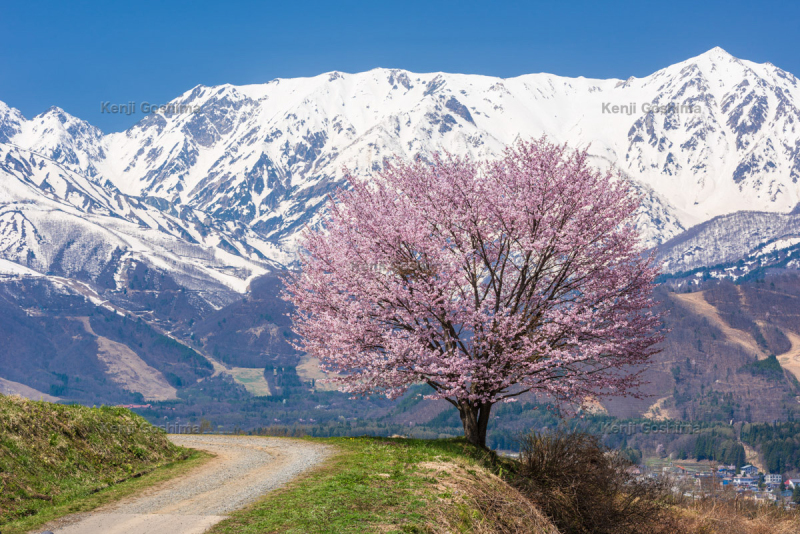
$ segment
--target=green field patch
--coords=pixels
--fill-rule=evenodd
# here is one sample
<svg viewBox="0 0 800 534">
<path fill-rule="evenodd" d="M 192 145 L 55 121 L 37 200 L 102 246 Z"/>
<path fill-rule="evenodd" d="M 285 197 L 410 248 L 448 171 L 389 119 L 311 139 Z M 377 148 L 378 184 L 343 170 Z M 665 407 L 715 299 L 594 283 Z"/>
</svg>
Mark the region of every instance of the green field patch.
<svg viewBox="0 0 800 534">
<path fill-rule="evenodd" d="M 264 376 L 264 368 L 247 368 L 235 367 L 225 371 L 233 377 L 236 382 L 244 386 L 248 392 L 255 396 L 270 396 L 271 392 L 268 384 Z"/>
</svg>

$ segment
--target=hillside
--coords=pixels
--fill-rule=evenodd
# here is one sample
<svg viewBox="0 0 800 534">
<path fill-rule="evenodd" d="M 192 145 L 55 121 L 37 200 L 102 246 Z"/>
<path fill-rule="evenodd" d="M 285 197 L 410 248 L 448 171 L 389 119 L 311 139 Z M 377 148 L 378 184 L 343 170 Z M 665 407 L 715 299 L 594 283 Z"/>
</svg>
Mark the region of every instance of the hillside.
<svg viewBox="0 0 800 534">
<path fill-rule="evenodd" d="M 357 437 L 308 441 L 334 446 L 337 452 L 322 466 L 215 525 L 210 534 L 243 534 L 267 532 L 309 533 L 373 533 L 402 532 L 426 534 L 451 534 L 455 532 L 486 534 L 697 534 L 792 534 L 798 531 L 800 514 L 766 506 L 758 507 L 721 499 L 705 499 L 694 502 L 677 498 L 668 486 L 638 479 L 627 470 L 629 464 L 580 434 L 551 438 L 537 437 L 542 455 L 524 454 L 519 459 L 503 458 L 472 447 L 460 439 L 432 440 Z"/>
<path fill-rule="evenodd" d="M 417 436 L 457 435 L 461 428 L 457 415 L 447 403 L 423 400 L 424 388 L 413 388 L 403 400 L 394 403 L 380 397 L 352 400 L 318 381 L 324 376 L 291 348 L 290 308 L 278 298 L 281 286 L 278 277 L 268 276 L 254 282 L 245 297 L 222 308 L 200 313 L 181 307 L 181 299 L 191 295 L 165 287 L 163 297 L 171 293 L 172 308 L 155 306 L 152 314 L 125 317 L 95 305 L 65 287 L 60 295 L 39 279 L 17 280 L 0 293 L 0 311 L 7 319 L 0 326 L 6 334 L 8 352 L 0 354 L 4 383 L 36 390 L 27 394 L 35 399 L 44 394 L 89 403 L 148 403 L 152 406 L 138 411 L 151 420 L 180 418 L 198 424 L 204 419 L 230 430 L 271 426 L 302 427 L 320 437 L 358 432 L 400 434 L 412 428 Z M 730 423 L 785 421 L 800 417 L 797 386 L 800 301 L 800 277 L 787 273 L 737 284 L 707 280 L 701 291 L 672 290 L 669 282 L 656 291 L 669 333 L 660 351 L 645 374 L 644 398 L 603 399 L 599 410 L 623 418 L 648 418 Z M 496 407 L 498 418 L 489 426 L 492 446 L 507 447 L 507 436 L 530 427 L 554 425 L 553 414 L 533 411 L 525 406 L 547 405 L 547 399 L 527 394 L 518 404 Z M 118 368 L 102 361 L 110 347 L 145 364 L 152 381 L 132 380 Z M 170 317 L 185 326 L 164 336 Z M 141 283 L 151 283 L 141 271 L 136 279 Z"/>
<path fill-rule="evenodd" d="M 800 278 L 795 274 L 783 274 L 736 285 L 727 281 L 707 281 L 700 292 L 670 292 L 666 286 L 660 289 L 661 308 L 669 311 L 664 327 L 671 329 L 661 351 L 645 374 L 650 383 L 645 390 L 652 397 L 640 400 L 616 400 L 607 404 L 610 413 L 626 417 L 646 415 L 656 418 L 669 418 L 690 421 L 731 421 L 764 422 L 794 420 L 800 413 L 800 370 L 797 357 L 800 328 Z"/>
<path fill-rule="evenodd" d="M 426 441 L 399 439 L 345 438 L 320 441 L 335 447 L 337 453 L 322 466 L 283 489 L 268 495 L 249 508 L 236 512 L 210 530 L 211 534 L 241 534 L 266 532 L 317 533 L 407 532 L 426 533 L 467 532 L 524 532 L 534 534 L 560 534 L 554 524 L 519 492 L 497 475 L 499 465 L 492 465 L 492 458 L 458 440 L 436 440 Z"/>
<path fill-rule="evenodd" d="M 0 366 L 3 378 L 25 385 L 44 394 L 76 400 L 86 404 L 121 403 L 141 403 L 145 401 L 176 399 L 178 389 L 212 374 L 212 365 L 192 349 L 175 341 L 147 322 L 97 305 L 65 284 L 59 287 L 39 278 L 28 278 L 0 285 L 0 334 L 5 344 L 0 351 Z M 174 310 L 181 300 L 171 299 Z M 34 393 L 31 398 L 40 398 Z"/>
<path fill-rule="evenodd" d="M 0 395 L 0 529 L 6 532 L 5 524 L 65 505 L 102 489 L 187 456 L 187 451 L 171 444 L 163 433 L 150 426 L 144 419 L 123 408 L 90 408 L 77 405 L 68 406 L 27 400 L 17 397 Z"/>
</svg>

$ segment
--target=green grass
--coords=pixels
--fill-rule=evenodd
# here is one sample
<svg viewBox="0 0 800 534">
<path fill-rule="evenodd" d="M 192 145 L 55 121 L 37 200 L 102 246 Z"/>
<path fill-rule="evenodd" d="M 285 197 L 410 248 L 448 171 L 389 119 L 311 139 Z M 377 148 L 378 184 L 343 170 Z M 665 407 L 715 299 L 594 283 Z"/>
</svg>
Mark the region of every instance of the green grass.
<svg viewBox="0 0 800 534">
<path fill-rule="evenodd" d="M 430 441 L 364 437 L 316 439 L 312 441 L 334 446 L 336 452 L 323 465 L 246 509 L 232 514 L 230 518 L 215 526 L 210 532 L 214 534 L 231 533 L 344 533 L 387 532 L 427 532 L 432 506 L 440 497 L 439 479 L 448 475 L 419 464 L 426 462 L 447 463 L 457 461 L 480 469 L 490 463 L 492 457 L 467 445 L 463 440 L 438 440 Z"/>
<path fill-rule="evenodd" d="M 110 407 L 92 408 L 76 405 L 61 405 L 0 395 L 0 531 L 6 533 L 13 529 L 30 528 L 54 517 L 103 503 L 121 489 L 99 495 L 102 490 L 142 476 L 164 465 L 165 470 L 155 477 L 145 477 L 148 482 L 176 472 L 178 461 L 191 459 L 190 463 L 199 461 L 200 457 L 191 455 L 191 451 L 176 446 L 168 440 L 165 433 L 153 427 L 142 418 L 126 409 Z M 124 486 L 137 488 L 144 480 Z"/>
</svg>

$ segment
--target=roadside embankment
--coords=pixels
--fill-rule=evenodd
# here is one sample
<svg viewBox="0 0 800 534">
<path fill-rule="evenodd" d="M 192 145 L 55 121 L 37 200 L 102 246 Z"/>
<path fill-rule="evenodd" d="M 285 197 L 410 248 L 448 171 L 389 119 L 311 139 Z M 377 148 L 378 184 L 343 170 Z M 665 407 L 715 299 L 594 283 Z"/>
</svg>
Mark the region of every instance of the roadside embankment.
<svg viewBox="0 0 800 534">
<path fill-rule="evenodd" d="M 62 508 L 99 491 L 189 456 L 191 452 L 172 443 L 164 432 L 154 428 L 141 417 L 124 408 L 107 407 L 93 408 L 77 405 L 64 405 L 25 399 L 21 397 L 0 395 L 0 530 L 6 532 L 12 528 L 7 525 L 28 519 L 24 524 L 31 526 L 37 524 L 36 517 L 47 518 L 53 516 L 53 510 Z"/>
</svg>

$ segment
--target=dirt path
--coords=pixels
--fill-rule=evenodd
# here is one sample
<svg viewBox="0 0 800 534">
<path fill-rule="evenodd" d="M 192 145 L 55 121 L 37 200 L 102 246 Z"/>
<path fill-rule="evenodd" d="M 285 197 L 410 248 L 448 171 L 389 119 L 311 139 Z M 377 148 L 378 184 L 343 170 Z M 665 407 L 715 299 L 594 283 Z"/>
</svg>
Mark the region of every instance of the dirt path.
<svg viewBox="0 0 800 534">
<path fill-rule="evenodd" d="M 265 493 L 284 484 L 302 472 L 323 460 L 327 453 L 327 447 L 292 439 L 202 435 L 172 435 L 171 440 L 179 445 L 212 452 L 216 457 L 185 476 L 164 483 L 149 489 L 142 494 L 101 508 L 93 512 L 68 517 L 39 530 L 51 530 L 57 534 L 192 534 L 204 532 L 231 512 L 252 502 Z"/>
</svg>

